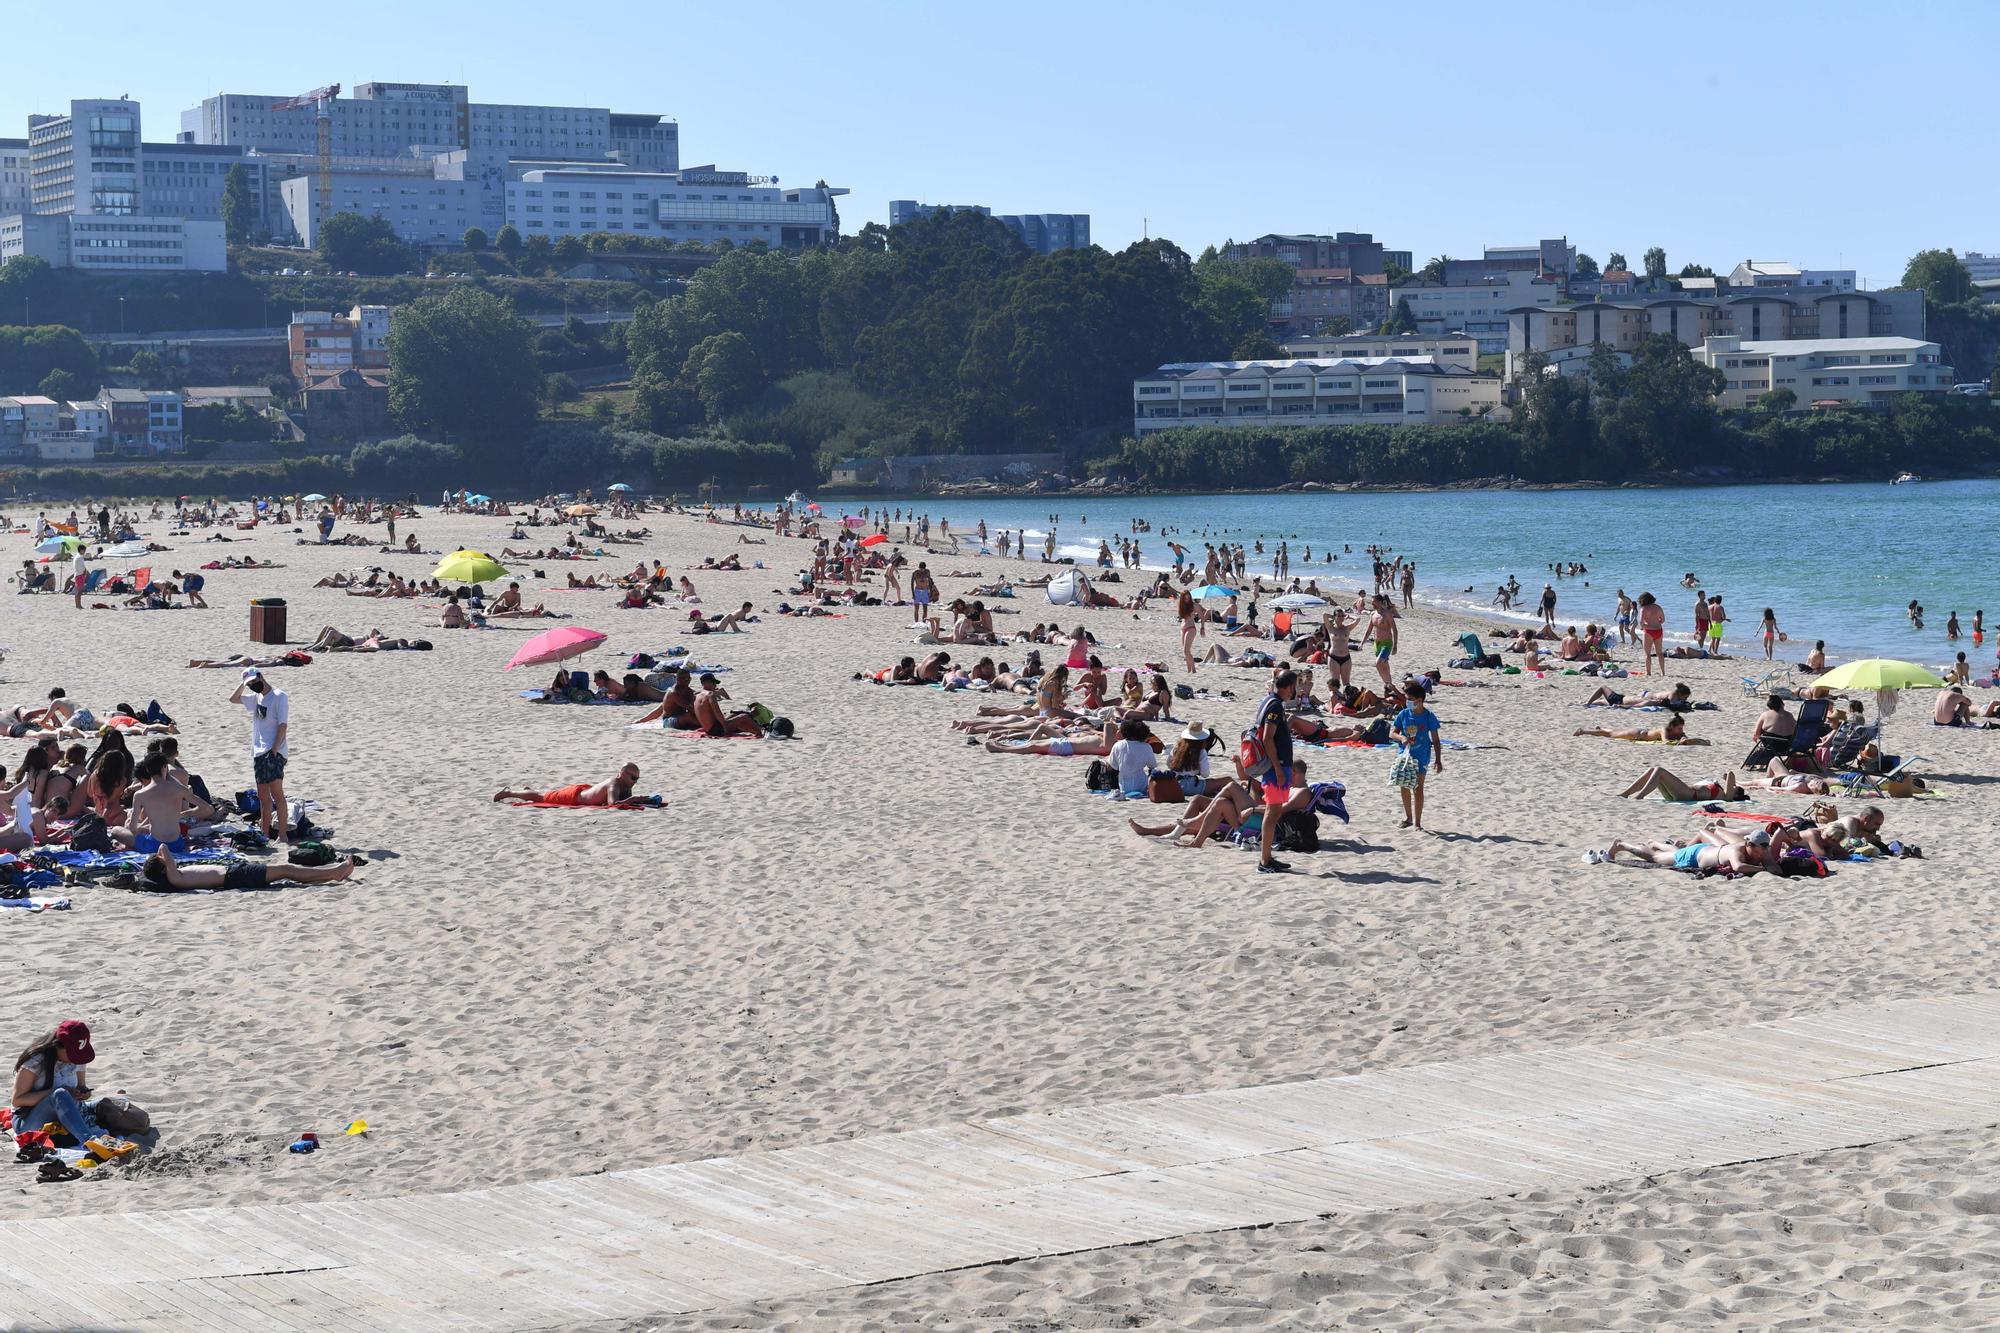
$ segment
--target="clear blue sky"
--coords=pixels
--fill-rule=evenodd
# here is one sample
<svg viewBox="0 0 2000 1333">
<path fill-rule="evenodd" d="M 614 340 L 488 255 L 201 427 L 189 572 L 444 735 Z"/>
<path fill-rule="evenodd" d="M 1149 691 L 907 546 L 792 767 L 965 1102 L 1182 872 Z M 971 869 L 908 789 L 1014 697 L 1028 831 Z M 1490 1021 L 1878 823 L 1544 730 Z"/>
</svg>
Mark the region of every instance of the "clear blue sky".
<svg viewBox="0 0 2000 1333">
<path fill-rule="evenodd" d="M 29 111 L 57 109 L 73 97 L 130 95 L 142 101 L 151 140 L 171 137 L 181 111 L 218 90 L 283 93 L 370 80 L 465 82 L 475 100 L 590 105 L 669 114 L 680 121 L 684 161 L 851 187 L 844 225 L 884 219 L 891 197 L 1092 214 L 1096 242 L 1117 249 L 1149 229 L 1188 248 L 1272 231 L 1366 231 L 1423 259 L 1562 234 L 1598 258 L 1663 245 L 1674 268 L 1692 260 L 1722 269 L 1747 256 L 1857 269 L 1868 286 L 1892 285 L 1916 248 L 2000 250 L 2000 198 L 1989 163 L 2000 8 L 1989 3 L 1751 3 L 1287 6 L 1027 0 L 1011 3 L 679 4 L 345 0 L 330 8 L 197 0 L 176 5 L 119 6 L 114 34 L 79 34 L 76 11 L 46 4 L 9 6 L 0 90 L 0 135 L 22 136 Z"/>
</svg>

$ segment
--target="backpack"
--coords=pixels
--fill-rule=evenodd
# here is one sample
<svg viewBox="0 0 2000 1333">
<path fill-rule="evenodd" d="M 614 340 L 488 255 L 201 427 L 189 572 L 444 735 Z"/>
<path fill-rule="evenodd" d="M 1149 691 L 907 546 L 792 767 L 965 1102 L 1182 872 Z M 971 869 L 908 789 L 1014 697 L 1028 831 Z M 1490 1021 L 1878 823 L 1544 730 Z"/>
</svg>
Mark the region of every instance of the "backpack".
<svg viewBox="0 0 2000 1333">
<path fill-rule="evenodd" d="M 106 853 L 113 852 L 113 845 L 104 820 L 95 811 L 87 811 L 77 817 L 72 827 L 69 845 L 73 850 Z"/>
<path fill-rule="evenodd" d="M 308 840 L 293 845 L 287 857 L 289 864 L 308 866 L 323 866 L 333 864 L 339 857 L 335 850 L 323 841 Z"/>
<path fill-rule="evenodd" d="M 1086 789 L 1092 791 L 1111 791 L 1116 789 L 1118 780 L 1117 770 L 1101 759 L 1093 759 L 1086 773 Z"/>
<path fill-rule="evenodd" d="M 1280 818 L 1274 837 L 1274 850 L 1296 853 L 1316 853 L 1319 849 L 1319 822 L 1316 814 L 1308 810 L 1286 811 Z"/>
</svg>

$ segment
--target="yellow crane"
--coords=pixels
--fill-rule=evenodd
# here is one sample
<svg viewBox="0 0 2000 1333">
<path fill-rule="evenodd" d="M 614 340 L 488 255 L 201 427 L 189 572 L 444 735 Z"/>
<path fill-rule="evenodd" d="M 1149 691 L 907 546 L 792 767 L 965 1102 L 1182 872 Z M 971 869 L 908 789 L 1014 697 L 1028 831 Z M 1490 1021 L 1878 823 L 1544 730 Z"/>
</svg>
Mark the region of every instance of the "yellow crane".
<svg viewBox="0 0 2000 1333">
<path fill-rule="evenodd" d="M 271 111 L 285 111 L 313 107 L 316 116 L 318 183 L 318 221 L 322 223 L 331 213 L 332 189 L 331 118 L 332 103 L 342 89 L 337 82 L 272 104 Z"/>
</svg>

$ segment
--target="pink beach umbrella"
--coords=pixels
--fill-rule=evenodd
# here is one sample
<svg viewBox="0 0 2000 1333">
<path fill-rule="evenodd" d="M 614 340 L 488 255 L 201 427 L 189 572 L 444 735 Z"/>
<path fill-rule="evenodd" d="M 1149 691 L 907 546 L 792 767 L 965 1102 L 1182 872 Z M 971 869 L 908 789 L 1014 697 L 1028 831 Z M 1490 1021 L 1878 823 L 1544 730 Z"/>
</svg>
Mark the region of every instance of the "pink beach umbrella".
<svg viewBox="0 0 2000 1333">
<path fill-rule="evenodd" d="M 563 626 L 538 634 L 522 645 L 505 669 L 510 670 L 516 667 L 543 665 L 562 661 L 585 654 L 604 643 L 607 636 L 601 632 L 578 626 Z"/>
</svg>

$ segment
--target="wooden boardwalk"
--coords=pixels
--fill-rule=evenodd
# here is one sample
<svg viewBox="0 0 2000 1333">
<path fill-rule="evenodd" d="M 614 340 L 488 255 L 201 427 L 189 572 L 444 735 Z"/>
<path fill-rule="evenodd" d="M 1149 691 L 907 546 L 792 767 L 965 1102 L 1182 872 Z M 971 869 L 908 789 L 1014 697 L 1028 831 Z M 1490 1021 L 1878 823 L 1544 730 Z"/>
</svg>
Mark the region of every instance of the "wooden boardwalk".
<svg viewBox="0 0 2000 1333">
<path fill-rule="evenodd" d="M 1020 1115 L 856 1140 L 448 1195 L 0 1222 L 0 1327 L 265 1329 L 519 1329 L 710 1308 L 997 1262 L 1317 1216 L 1606 1183 L 1639 1176 L 1857 1145 L 2000 1121 L 2000 995 L 1968 995 L 1859 1007 L 1764 1024 L 1655 1039 L 1520 1051 L 1342 1077 Z"/>
</svg>

